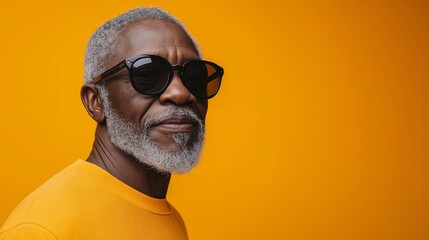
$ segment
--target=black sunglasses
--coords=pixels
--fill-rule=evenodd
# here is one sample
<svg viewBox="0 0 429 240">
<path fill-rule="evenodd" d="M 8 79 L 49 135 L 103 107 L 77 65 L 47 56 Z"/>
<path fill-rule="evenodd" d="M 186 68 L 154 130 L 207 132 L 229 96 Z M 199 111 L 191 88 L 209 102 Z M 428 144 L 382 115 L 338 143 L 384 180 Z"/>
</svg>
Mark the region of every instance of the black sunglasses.
<svg viewBox="0 0 429 240">
<path fill-rule="evenodd" d="M 135 90 L 140 93 L 146 95 L 159 95 L 167 88 L 173 77 L 173 71 L 177 70 L 184 85 L 197 99 L 208 99 L 214 97 L 219 90 L 223 73 L 223 68 L 214 63 L 203 60 L 190 60 L 181 65 L 172 66 L 165 58 L 154 55 L 138 55 L 124 60 L 94 79 L 95 84 L 118 72 L 126 67 L 128 71 L 131 83 Z"/>
</svg>

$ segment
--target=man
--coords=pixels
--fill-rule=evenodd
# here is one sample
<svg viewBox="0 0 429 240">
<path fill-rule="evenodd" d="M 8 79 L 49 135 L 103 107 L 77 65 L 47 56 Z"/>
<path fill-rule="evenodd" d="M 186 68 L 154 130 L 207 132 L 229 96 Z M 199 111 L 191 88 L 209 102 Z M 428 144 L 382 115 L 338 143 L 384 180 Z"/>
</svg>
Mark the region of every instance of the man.
<svg viewBox="0 0 429 240">
<path fill-rule="evenodd" d="M 223 69 L 214 63 L 200 60 L 201 55 L 195 42 L 177 20 L 159 8 L 137 8 L 105 23 L 92 36 L 88 44 L 85 59 L 85 83 L 81 90 L 82 101 L 88 113 L 97 123 L 93 148 L 86 161 L 79 160 L 56 175 L 27 197 L 14 211 L 0 230 L 0 239 L 187 239 L 186 228 L 179 213 L 165 200 L 171 173 L 190 171 L 198 162 L 204 138 L 204 122 L 208 105 L 207 100 L 215 95 L 219 89 Z"/>
</svg>

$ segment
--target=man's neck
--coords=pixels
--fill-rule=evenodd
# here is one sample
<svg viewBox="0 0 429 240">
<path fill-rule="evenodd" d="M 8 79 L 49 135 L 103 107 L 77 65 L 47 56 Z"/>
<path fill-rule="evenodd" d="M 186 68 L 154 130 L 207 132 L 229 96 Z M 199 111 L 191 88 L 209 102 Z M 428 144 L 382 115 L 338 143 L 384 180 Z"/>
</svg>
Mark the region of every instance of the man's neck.
<svg viewBox="0 0 429 240">
<path fill-rule="evenodd" d="M 144 164 L 139 162 L 132 156 L 118 149 L 110 142 L 106 127 L 102 125 L 98 125 L 96 131 L 93 148 L 87 160 L 88 161 L 104 169 L 119 180 L 140 192 L 152 197 L 161 199 L 166 197 L 171 174 L 160 173 L 154 169 Z"/>
</svg>

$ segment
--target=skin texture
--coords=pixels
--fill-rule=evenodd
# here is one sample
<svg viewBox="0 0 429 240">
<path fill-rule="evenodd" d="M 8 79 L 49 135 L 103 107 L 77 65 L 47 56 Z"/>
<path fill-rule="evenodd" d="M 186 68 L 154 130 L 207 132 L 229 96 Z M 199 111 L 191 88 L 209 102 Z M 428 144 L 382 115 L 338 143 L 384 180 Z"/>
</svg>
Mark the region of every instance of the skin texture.
<svg viewBox="0 0 429 240">
<path fill-rule="evenodd" d="M 94 84 L 84 84 L 81 90 L 82 101 L 90 116 L 98 123 L 96 130 L 93 148 L 87 160 L 101 167 L 124 183 L 145 194 L 157 198 L 165 198 L 170 180 L 170 174 L 163 174 L 139 162 L 132 156 L 118 149 L 111 143 L 107 132 L 106 121 L 101 100 Z M 208 105 L 207 100 L 197 100 L 184 86 L 176 71 L 169 86 L 160 96 L 156 97 L 143 95 L 135 91 L 129 80 L 126 68 L 105 81 L 112 106 L 118 113 L 122 117 L 142 128 L 145 120 L 149 117 L 160 113 L 175 105 L 190 108 L 200 118 L 204 121 Z M 198 54 L 190 38 L 180 27 L 173 23 L 155 20 L 143 20 L 130 25 L 121 33 L 119 43 L 114 54 L 106 63 L 107 70 L 126 58 L 141 54 L 152 54 L 164 57 L 173 65 L 181 64 L 190 59 L 198 59 Z M 171 137 L 173 133 L 182 132 L 195 132 L 194 127 L 187 124 L 181 124 L 179 119 L 173 119 L 163 124 L 159 124 L 149 130 L 149 135 L 164 151 L 172 151 L 178 146 Z"/>
</svg>

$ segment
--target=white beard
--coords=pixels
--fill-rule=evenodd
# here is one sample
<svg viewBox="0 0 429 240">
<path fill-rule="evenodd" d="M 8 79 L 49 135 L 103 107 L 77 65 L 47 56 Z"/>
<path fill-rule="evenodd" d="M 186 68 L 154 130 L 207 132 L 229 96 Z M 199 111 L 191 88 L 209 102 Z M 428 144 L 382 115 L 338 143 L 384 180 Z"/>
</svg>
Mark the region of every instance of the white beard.
<svg viewBox="0 0 429 240">
<path fill-rule="evenodd" d="M 143 129 L 123 118 L 113 109 L 107 95 L 107 89 L 103 86 L 98 87 L 103 104 L 105 113 L 108 133 L 111 141 L 117 148 L 135 157 L 138 161 L 147 165 L 163 173 L 183 173 L 188 172 L 198 164 L 200 157 L 204 141 L 205 127 L 201 119 L 198 118 L 194 112 L 187 108 L 173 106 L 167 111 L 156 115 L 149 118 L 145 121 Z M 169 151 L 161 149 L 155 141 L 149 136 L 148 131 L 155 123 L 176 116 L 185 116 L 192 119 L 197 123 L 196 130 L 196 135 L 195 139 L 191 138 L 192 133 L 175 133 L 172 137 L 178 147 L 174 150 Z M 189 142 L 192 139 L 192 143 Z"/>
</svg>

